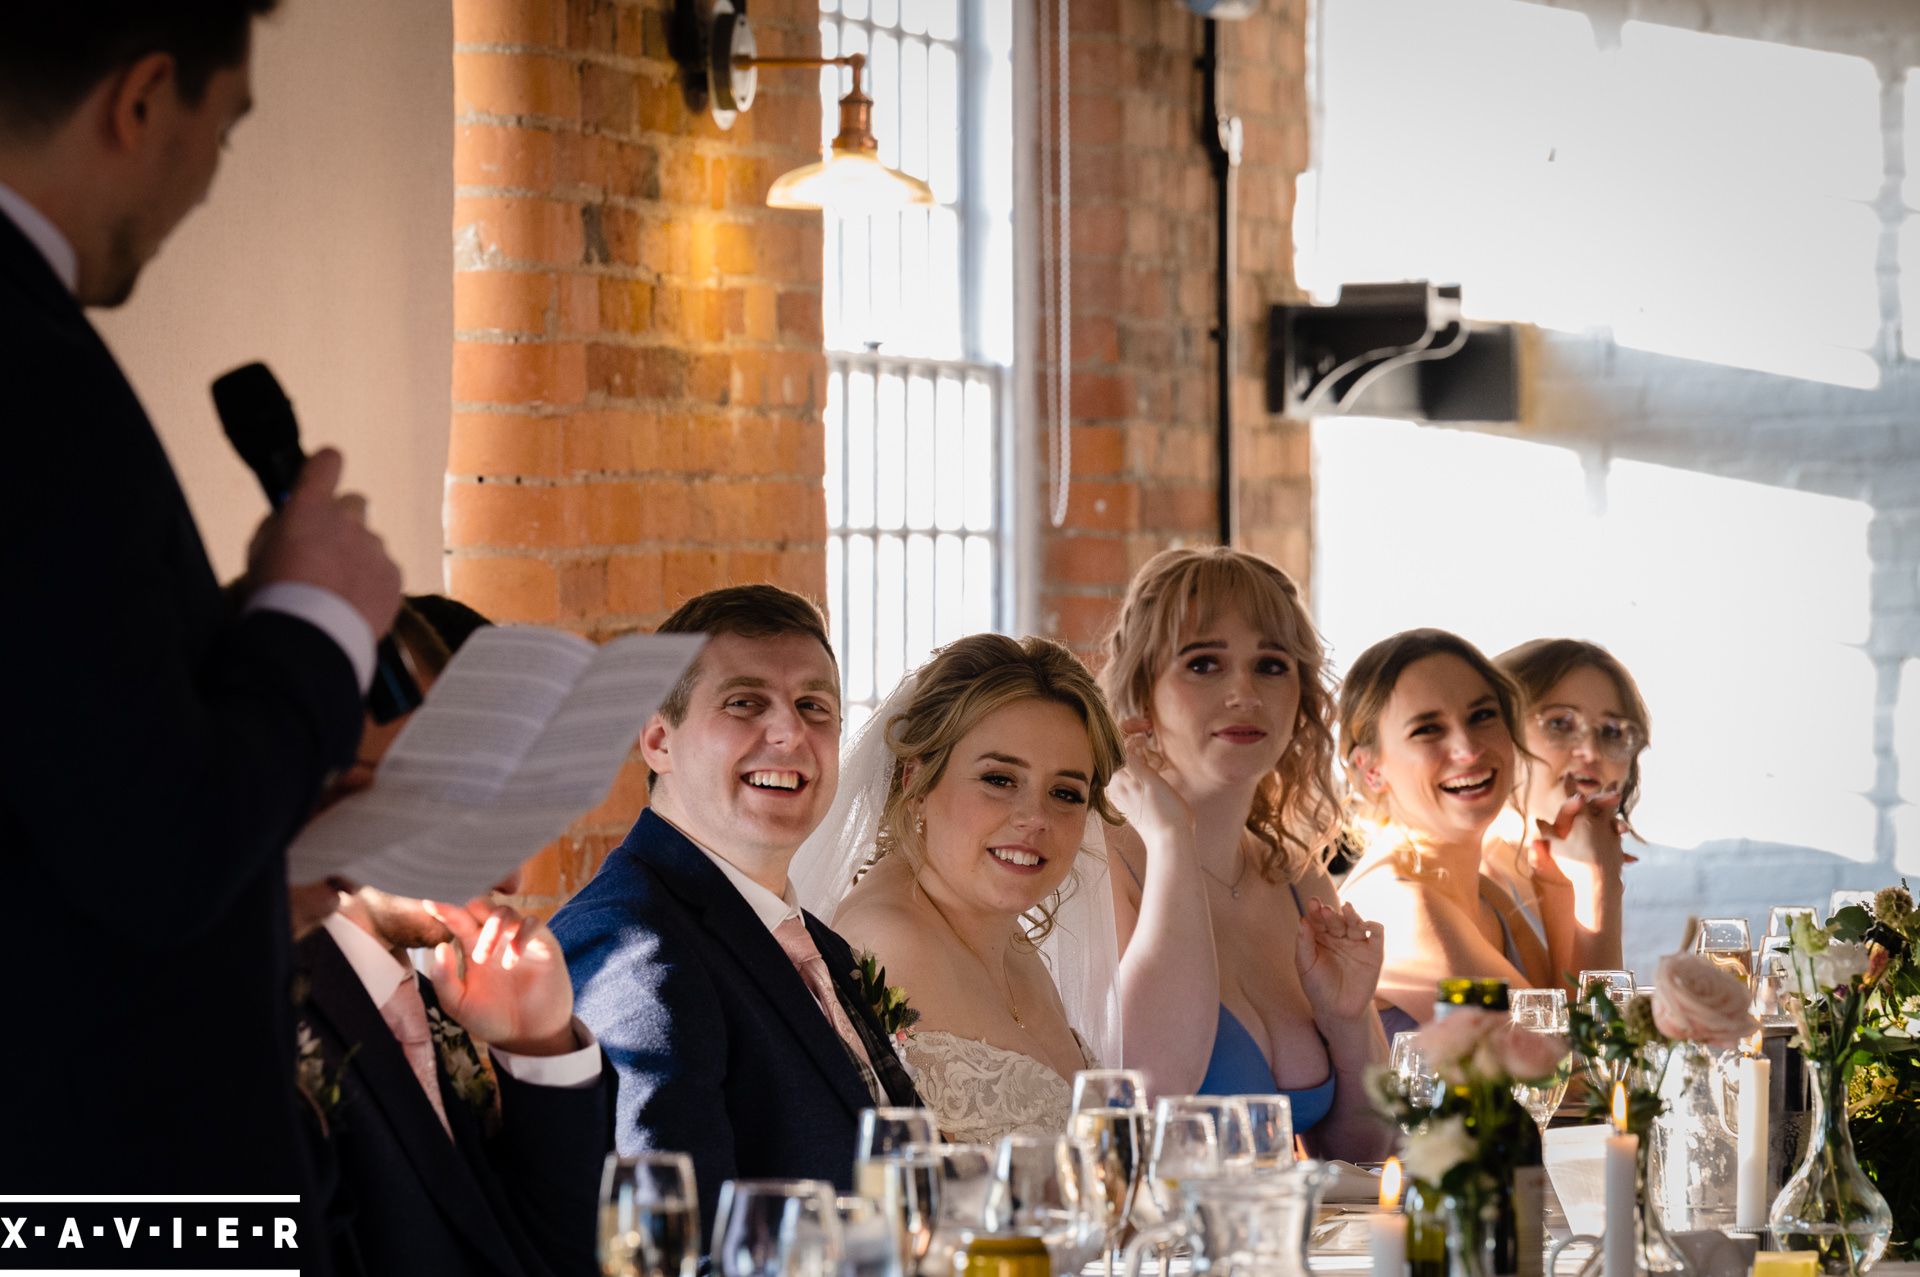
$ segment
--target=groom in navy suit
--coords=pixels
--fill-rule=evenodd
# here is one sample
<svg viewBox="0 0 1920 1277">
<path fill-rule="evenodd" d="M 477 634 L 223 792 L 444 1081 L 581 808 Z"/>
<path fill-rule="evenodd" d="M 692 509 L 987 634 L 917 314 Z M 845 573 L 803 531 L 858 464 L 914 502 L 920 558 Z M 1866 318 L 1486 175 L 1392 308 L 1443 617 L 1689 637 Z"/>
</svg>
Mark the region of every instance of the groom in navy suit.
<svg viewBox="0 0 1920 1277">
<path fill-rule="evenodd" d="M 853 953 L 832 930 L 800 909 L 786 873 L 791 859 L 828 810 L 836 789 L 841 718 L 837 667 L 819 610 L 796 594 L 761 584 L 717 590 L 688 601 L 659 628 L 663 632 L 706 632 L 713 639 L 643 731 L 640 745 L 650 773 L 651 805 L 593 879 L 552 920 L 574 982 L 576 1012 L 598 1038 L 617 1070 L 616 1146 L 623 1154 L 652 1149 L 688 1152 L 694 1161 L 703 1225 L 710 1233 L 720 1184 L 735 1177 L 811 1177 L 850 1188 L 859 1109 L 920 1102 L 871 1010 L 859 997 Z"/>
</svg>

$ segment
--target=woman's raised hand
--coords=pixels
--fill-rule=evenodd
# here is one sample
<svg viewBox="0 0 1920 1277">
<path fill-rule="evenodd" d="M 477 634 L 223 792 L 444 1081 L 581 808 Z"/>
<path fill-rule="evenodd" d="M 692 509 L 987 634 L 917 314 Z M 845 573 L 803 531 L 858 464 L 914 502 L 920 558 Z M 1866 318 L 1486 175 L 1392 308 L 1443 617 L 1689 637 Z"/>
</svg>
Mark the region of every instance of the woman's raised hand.
<svg viewBox="0 0 1920 1277">
<path fill-rule="evenodd" d="M 1384 958 L 1384 931 L 1380 925 L 1363 920 L 1350 903 L 1336 908 L 1317 898 L 1309 898 L 1302 914 L 1296 940 L 1296 963 L 1300 979 L 1317 1021 L 1327 1023 L 1330 1017 L 1344 1019 L 1356 1017 L 1372 1008 Z"/>
<path fill-rule="evenodd" d="M 1611 785 L 1591 796 L 1574 788 L 1569 781 L 1567 799 L 1551 822 L 1538 818 L 1529 858 L 1536 877 L 1548 880 L 1564 880 L 1567 866 L 1585 865 L 1601 875 L 1617 875 L 1623 865 L 1637 859 L 1623 850 L 1622 835 L 1628 826 L 1619 811 L 1621 795 L 1618 785 Z"/>
<path fill-rule="evenodd" d="M 1169 765 L 1151 741 L 1151 726 L 1146 718 L 1130 718 L 1120 722 L 1127 765 L 1115 774 L 1106 793 L 1127 821 L 1151 844 L 1153 835 L 1193 837 L 1194 817 L 1190 806 L 1168 778 Z"/>
</svg>

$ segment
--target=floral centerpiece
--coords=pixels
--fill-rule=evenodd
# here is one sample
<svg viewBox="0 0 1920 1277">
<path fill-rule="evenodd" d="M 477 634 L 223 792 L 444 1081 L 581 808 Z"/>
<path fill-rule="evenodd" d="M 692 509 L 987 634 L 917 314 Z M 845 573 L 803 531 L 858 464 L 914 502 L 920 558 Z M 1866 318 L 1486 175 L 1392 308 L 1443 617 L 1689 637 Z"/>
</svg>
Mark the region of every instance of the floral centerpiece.
<svg viewBox="0 0 1920 1277">
<path fill-rule="evenodd" d="M 1846 1110 L 1859 1161 L 1890 1205 L 1894 1226 L 1889 1248 L 1899 1260 L 1920 1260 L 1920 1161 L 1913 1152 L 1920 1144 L 1920 1055 L 1913 1027 L 1920 1019 L 1920 915 L 1910 891 L 1900 885 L 1877 892 L 1863 930 L 1857 918 L 1836 916 L 1835 924 L 1888 952 L 1887 966 L 1862 1014 L 1862 1051 L 1848 1079 Z"/>
<path fill-rule="evenodd" d="M 1902 1077 L 1910 1077 L 1915 1041 L 1909 1029 L 1920 995 L 1920 978 L 1911 959 L 1915 932 L 1920 930 L 1911 895 L 1901 886 L 1879 892 L 1870 906 L 1856 905 L 1838 910 L 1824 927 L 1801 915 L 1793 920 L 1783 1005 L 1796 1020 L 1796 1045 L 1805 1053 L 1813 1096 L 1813 1114 L 1806 1155 L 1774 1203 L 1768 1225 L 1783 1248 L 1816 1252 L 1823 1274 L 1847 1275 L 1865 1272 L 1884 1255 L 1895 1223 L 1892 1208 L 1856 1158 L 1849 1111 L 1850 1078 L 1857 1076 L 1863 1127 L 1884 1125 L 1870 1114 L 1885 1107 L 1886 1126 L 1897 1125 L 1904 1098 L 1897 1088 Z M 1897 1151 L 1874 1139 L 1876 1169 L 1900 1182 L 1912 1156 L 1910 1143 Z M 1903 1185 L 1902 1200 L 1911 1208 L 1912 1185 Z"/>
<path fill-rule="evenodd" d="M 1534 1195 L 1538 1195 L 1539 1136 L 1537 1126 L 1513 1091 L 1516 1084 L 1542 1084 L 1553 1077 L 1568 1054 L 1566 1039 L 1514 1026 L 1504 1013 L 1464 1007 L 1425 1027 L 1417 1038 L 1418 1047 L 1442 1083 L 1430 1108 L 1414 1104 L 1390 1070 L 1377 1069 L 1368 1076 L 1375 1109 L 1408 1132 L 1401 1158 L 1417 1197 L 1445 1202 L 1451 1218 L 1447 1238 L 1468 1260 L 1467 1271 L 1475 1271 L 1494 1246 L 1516 1241 L 1515 1218 L 1538 1206 L 1515 1203 L 1515 1180 L 1524 1163 L 1535 1172 Z"/>
<path fill-rule="evenodd" d="M 1638 1262 L 1648 1273 L 1683 1272 L 1688 1266 L 1667 1232 L 1657 1201 L 1649 1193 L 1648 1171 L 1654 1125 L 1666 1110 L 1669 1073 L 1677 1067 L 1692 1071 L 1708 1067 L 1708 1049 L 1731 1049 L 1758 1030 L 1746 983 L 1702 955 L 1674 953 L 1659 960 L 1652 994 L 1636 994 L 1623 1005 L 1616 1003 L 1605 986 L 1596 982 L 1585 989 L 1568 1016 L 1574 1048 L 1585 1060 L 1589 1077 L 1588 1116 L 1597 1121 L 1609 1117 L 1615 1085 L 1625 1091 L 1626 1129 L 1638 1137 L 1636 1172 Z"/>
</svg>

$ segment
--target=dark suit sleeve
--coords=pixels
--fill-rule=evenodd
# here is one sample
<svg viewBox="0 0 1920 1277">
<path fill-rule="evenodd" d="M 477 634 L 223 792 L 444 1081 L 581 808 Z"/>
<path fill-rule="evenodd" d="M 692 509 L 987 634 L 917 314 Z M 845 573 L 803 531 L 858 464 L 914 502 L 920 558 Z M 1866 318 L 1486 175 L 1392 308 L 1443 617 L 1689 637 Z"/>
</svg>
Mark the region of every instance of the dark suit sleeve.
<svg viewBox="0 0 1920 1277">
<path fill-rule="evenodd" d="M 602 1073 L 590 1087 L 554 1087 L 529 1084 L 497 1069 L 501 1103 L 501 1129 L 488 1149 L 498 1178 L 505 1188 L 518 1219 L 554 1272 L 562 1277 L 597 1277 L 597 1214 L 599 1185 L 605 1156 L 611 1145 L 613 1087 L 610 1066 L 602 1054 Z"/>
<path fill-rule="evenodd" d="M 599 908 L 591 916 L 555 920 L 574 982 L 576 1015 L 592 1029 L 615 1068 L 617 1080 L 614 1144 L 622 1154 L 656 1150 L 687 1152 L 694 1164 L 703 1229 L 711 1232 L 720 1184 L 735 1177 L 735 1135 L 724 1095 L 728 1031 L 717 987 L 694 959 L 689 943 L 663 945 L 661 935 L 614 908 Z"/>
<path fill-rule="evenodd" d="M 0 507 L 0 575 L 8 589 L 0 659 L 9 676 L 9 709 L 0 736 L 5 821 L 63 899 L 117 934 L 159 946 L 192 938 L 224 915 L 238 891 L 282 849 L 308 814 L 325 770 L 349 760 L 360 730 L 360 699 L 349 659 L 317 627 L 278 613 L 226 619 L 199 540 L 158 441 L 116 369 L 80 322 L 47 332 L 14 312 L 0 317 L 0 376 L 8 402 L 0 408 L 14 481 Z"/>
</svg>

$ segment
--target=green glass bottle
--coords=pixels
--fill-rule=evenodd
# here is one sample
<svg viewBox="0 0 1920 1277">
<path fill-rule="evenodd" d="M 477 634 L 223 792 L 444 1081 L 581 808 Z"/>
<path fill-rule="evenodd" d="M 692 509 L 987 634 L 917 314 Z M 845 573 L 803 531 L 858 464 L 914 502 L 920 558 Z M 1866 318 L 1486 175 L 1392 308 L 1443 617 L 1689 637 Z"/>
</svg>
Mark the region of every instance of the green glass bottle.
<svg viewBox="0 0 1920 1277">
<path fill-rule="evenodd" d="M 1510 1008 L 1507 982 L 1497 979 L 1451 978 L 1439 982 L 1435 1000 L 1435 1019 L 1441 1019 L 1455 1010 L 1465 1007 L 1472 1007 L 1506 1014 Z"/>
<path fill-rule="evenodd" d="M 1441 1206 L 1441 1193 L 1409 1179 L 1402 1198 L 1403 1212 L 1407 1222 L 1407 1243 L 1408 1277 L 1449 1277 L 1449 1260 L 1447 1245 L 1448 1220 Z"/>
</svg>

